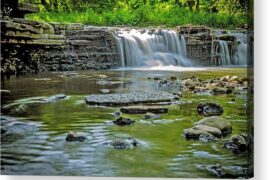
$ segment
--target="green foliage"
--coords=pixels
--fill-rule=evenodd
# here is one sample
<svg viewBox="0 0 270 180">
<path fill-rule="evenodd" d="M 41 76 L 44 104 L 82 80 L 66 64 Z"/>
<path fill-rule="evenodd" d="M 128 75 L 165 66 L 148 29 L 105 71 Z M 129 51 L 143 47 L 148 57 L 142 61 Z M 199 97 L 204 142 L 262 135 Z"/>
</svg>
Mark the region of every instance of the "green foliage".
<svg viewBox="0 0 270 180">
<path fill-rule="evenodd" d="M 228 0 L 232 2 L 230 5 L 226 0 L 46 0 L 46 3 L 51 4 L 53 1 L 58 2 L 57 6 L 57 10 L 52 7 L 39 13 L 30 15 L 27 17 L 30 19 L 45 21 L 52 22 L 50 21 L 69 22 L 77 22 L 85 24 L 114 26 L 116 25 L 139 26 L 166 26 L 171 27 L 186 24 L 205 25 L 220 28 L 232 28 L 242 26 L 247 23 L 245 7 L 244 3 L 248 0 Z M 64 3 L 67 8 L 62 8 Z"/>
</svg>

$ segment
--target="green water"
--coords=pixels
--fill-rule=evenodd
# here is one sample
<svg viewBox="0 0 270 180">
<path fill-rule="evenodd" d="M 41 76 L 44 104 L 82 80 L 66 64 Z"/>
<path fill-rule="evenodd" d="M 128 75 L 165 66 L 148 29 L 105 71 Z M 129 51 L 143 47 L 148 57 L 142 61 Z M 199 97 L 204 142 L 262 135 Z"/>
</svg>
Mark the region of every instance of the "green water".
<svg viewBox="0 0 270 180">
<path fill-rule="evenodd" d="M 24 98 L 42 96 L 48 96 L 61 93 L 68 95 L 68 99 L 46 104 L 27 104 L 26 110 L 22 113 L 12 111 L 2 114 L 7 120 L 1 120 L 1 125 L 14 135 L 7 138 L 2 137 L 1 152 L 2 174 L 27 175 L 61 175 L 94 176 L 153 177 L 183 177 L 187 178 L 206 177 L 216 177 L 199 166 L 203 165 L 212 165 L 219 163 L 225 168 L 231 169 L 244 168 L 248 166 L 249 161 L 245 153 L 236 155 L 222 147 L 222 140 L 211 143 L 206 143 L 198 141 L 187 141 L 182 135 L 183 129 L 191 127 L 193 123 L 201 119 L 196 110 L 198 103 L 212 101 L 220 103 L 224 109 L 223 116 L 231 122 L 233 129 L 233 134 L 247 132 L 249 119 L 247 118 L 246 109 L 248 105 L 246 94 L 238 95 L 221 95 L 217 96 L 197 95 L 188 92 L 184 92 L 179 104 L 166 105 L 169 109 L 169 113 L 152 120 L 145 120 L 142 115 L 127 115 L 137 121 L 130 126 L 120 127 L 111 122 L 117 118 L 112 113 L 119 111 L 119 107 L 101 107 L 85 105 L 84 96 L 91 94 L 100 94 L 99 90 L 105 88 L 110 89 L 112 93 L 130 92 L 140 90 L 164 90 L 170 92 L 178 91 L 179 87 L 160 88 L 156 87 L 156 81 L 147 79 L 147 77 L 159 76 L 164 78 L 173 75 L 179 78 L 194 75 L 202 79 L 206 79 L 228 75 L 237 75 L 241 77 L 246 77 L 247 73 L 245 68 L 223 69 L 180 72 L 152 71 L 81 71 L 78 76 L 64 78 L 59 76 L 60 73 L 43 73 L 10 79 L 2 82 L 2 89 L 9 89 L 12 93 L 2 95 L 2 106 L 12 103 Z M 138 140 L 141 144 L 134 149 L 116 150 L 103 143 L 116 138 L 126 138 L 131 136 Z M 65 137 L 70 130 L 89 138 L 84 142 L 66 142 Z M 108 75 L 114 83 L 109 85 L 100 85 L 96 83 L 98 74 Z M 36 80 L 39 78 L 50 78 L 50 80 Z M 234 98 L 235 102 L 230 101 Z"/>
</svg>

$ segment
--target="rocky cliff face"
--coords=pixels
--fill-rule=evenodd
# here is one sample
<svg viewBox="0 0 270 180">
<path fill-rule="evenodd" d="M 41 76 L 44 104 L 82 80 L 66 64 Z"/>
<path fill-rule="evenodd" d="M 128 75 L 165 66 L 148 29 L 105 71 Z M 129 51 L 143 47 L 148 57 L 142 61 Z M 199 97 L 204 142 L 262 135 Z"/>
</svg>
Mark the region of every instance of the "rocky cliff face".
<svg viewBox="0 0 270 180">
<path fill-rule="evenodd" d="M 211 60 L 211 53 L 212 37 L 210 34 L 211 31 L 210 28 L 199 26 L 180 26 L 176 28 L 178 29 L 177 30 L 180 35 L 184 35 L 185 39 L 186 39 L 187 55 L 189 58 L 198 60 L 202 63 L 207 62 L 210 58 Z"/>
<path fill-rule="evenodd" d="M 229 33 L 223 30 L 213 30 L 208 27 L 202 26 L 192 26 L 186 25 L 188 26 L 179 26 L 175 29 L 180 35 L 184 35 L 185 39 L 186 39 L 187 55 L 190 58 L 196 60 L 201 64 L 206 65 L 220 65 L 224 61 L 225 55 L 231 57 L 235 57 L 236 50 L 238 43 L 235 35 Z M 233 63 L 230 65 L 237 65 L 237 63 L 235 64 L 234 60 L 231 59 L 226 65 Z M 226 43 L 227 49 L 222 49 L 221 43 Z M 227 50 L 229 52 L 224 52 Z"/>
<path fill-rule="evenodd" d="M 28 72 L 53 71 L 79 70 L 94 69 L 106 69 L 115 67 L 118 65 L 117 58 L 117 51 L 115 41 L 109 29 L 107 28 L 99 28 L 91 27 L 85 28 L 82 24 L 44 23 L 36 21 L 32 21 L 19 18 L 13 18 L 11 19 L 1 21 L 1 75 L 2 79 L 11 75 L 15 74 L 17 75 Z"/>
</svg>

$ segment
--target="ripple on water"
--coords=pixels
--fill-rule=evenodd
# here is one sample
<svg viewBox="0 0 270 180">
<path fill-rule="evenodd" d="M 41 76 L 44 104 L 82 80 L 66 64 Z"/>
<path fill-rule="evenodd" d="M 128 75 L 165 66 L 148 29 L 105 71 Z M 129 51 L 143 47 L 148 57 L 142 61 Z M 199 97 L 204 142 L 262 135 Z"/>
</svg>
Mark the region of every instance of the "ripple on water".
<svg viewBox="0 0 270 180">
<path fill-rule="evenodd" d="M 205 158 L 211 158 L 220 159 L 224 159 L 222 156 L 214 154 L 208 153 L 210 152 L 202 151 L 195 151 L 194 153 L 193 151 L 193 155 L 196 157 Z"/>
</svg>

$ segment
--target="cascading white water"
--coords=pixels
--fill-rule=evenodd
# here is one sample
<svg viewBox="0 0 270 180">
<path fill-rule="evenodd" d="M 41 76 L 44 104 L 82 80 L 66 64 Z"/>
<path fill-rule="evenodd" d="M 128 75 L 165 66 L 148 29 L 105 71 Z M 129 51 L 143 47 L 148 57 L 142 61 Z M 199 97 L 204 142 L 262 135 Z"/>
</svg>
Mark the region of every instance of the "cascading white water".
<svg viewBox="0 0 270 180">
<path fill-rule="evenodd" d="M 246 65 L 248 64 L 247 53 L 247 35 L 243 33 L 230 33 L 230 35 L 234 36 L 236 39 L 234 51 L 230 51 L 230 49 L 227 41 L 221 40 L 215 40 L 216 43 L 217 41 L 218 47 L 217 49 L 215 43 L 212 43 L 212 57 L 218 55 L 220 56 L 220 60 L 218 63 L 218 65 L 226 66 L 235 65 Z M 214 64 L 215 66 L 217 62 L 214 62 L 212 59 L 212 63 L 216 63 Z"/>
<path fill-rule="evenodd" d="M 221 58 L 220 65 L 231 65 L 231 59 L 229 49 L 228 44 L 227 42 L 222 40 L 218 40 L 217 42 L 219 43 L 220 53 Z"/>
<path fill-rule="evenodd" d="M 184 36 L 180 36 L 180 39 L 176 32 L 171 30 L 157 30 L 153 31 L 147 30 L 133 30 L 127 31 L 122 30 L 115 32 L 116 39 L 119 56 L 122 67 L 128 67 L 151 66 L 149 67 L 156 66 L 176 65 L 179 66 L 192 66 L 191 60 L 186 57 L 186 44 Z"/>
<path fill-rule="evenodd" d="M 247 43 L 247 35 L 243 33 L 235 33 L 234 36 L 236 37 L 237 41 L 237 45 L 236 52 L 234 56 L 234 64 L 237 65 L 246 65 L 248 64 L 247 49 L 248 48 Z"/>
</svg>

